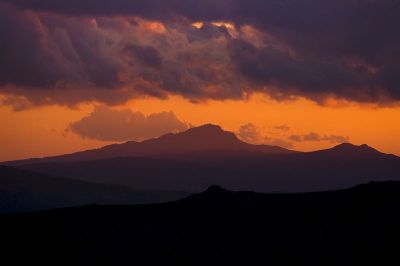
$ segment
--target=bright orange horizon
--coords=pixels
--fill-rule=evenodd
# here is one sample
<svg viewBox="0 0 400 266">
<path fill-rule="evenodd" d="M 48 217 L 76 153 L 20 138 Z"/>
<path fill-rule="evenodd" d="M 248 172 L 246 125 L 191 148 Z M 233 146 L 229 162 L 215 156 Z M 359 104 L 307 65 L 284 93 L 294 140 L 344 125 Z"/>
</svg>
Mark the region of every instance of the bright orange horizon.
<svg viewBox="0 0 400 266">
<path fill-rule="evenodd" d="M 147 116 L 155 113 L 168 112 L 172 111 L 178 120 L 190 126 L 198 126 L 204 124 L 211 123 L 219 125 L 226 130 L 234 132 L 243 140 L 252 143 L 261 143 L 281 146 L 300 151 L 309 151 L 327 148 L 340 144 L 340 138 L 337 143 L 328 136 L 340 136 L 357 145 L 367 144 L 383 152 L 400 155 L 400 144 L 397 140 L 400 133 L 400 107 L 374 107 L 351 103 L 335 104 L 331 103 L 326 106 L 318 105 L 305 99 L 282 102 L 275 101 L 261 94 L 257 94 L 246 100 L 209 101 L 201 103 L 194 103 L 177 96 L 173 96 L 166 100 L 151 98 L 132 100 L 126 104 L 110 108 L 115 111 L 128 110 L 141 113 Z M 42 157 L 68 153 L 95 148 L 121 141 L 99 140 L 79 135 L 71 130 L 70 125 L 90 115 L 94 109 L 94 104 L 85 104 L 73 109 L 59 106 L 49 106 L 19 111 L 13 111 L 10 107 L 4 106 L 0 107 L 0 120 L 2 127 L 0 134 L 0 161 L 4 161 L 37 157 Z M 293 136 L 301 137 L 304 139 L 295 141 Z M 249 124 L 253 126 L 243 128 L 241 133 L 240 128 Z M 319 135 L 319 139 L 315 139 L 315 134 Z"/>
</svg>

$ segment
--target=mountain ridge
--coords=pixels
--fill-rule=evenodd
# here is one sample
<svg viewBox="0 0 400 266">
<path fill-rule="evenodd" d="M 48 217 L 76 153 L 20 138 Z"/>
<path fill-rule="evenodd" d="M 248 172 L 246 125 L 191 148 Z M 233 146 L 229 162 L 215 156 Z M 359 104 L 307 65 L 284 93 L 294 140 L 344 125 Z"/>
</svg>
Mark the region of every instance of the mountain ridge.
<svg viewBox="0 0 400 266">
<path fill-rule="evenodd" d="M 126 186 L 111 184 L 102 184 L 69 178 L 58 177 L 5 166 L 0 166 L 0 213 L 9 213 L 35 211 L 55 208 L 59 208 L 79 206 L 91 204 L 103 204 L 107 205 L 114 204 L 144 204 L 165 202 L 179 199 L 191 194 L 187 193 L 174 191 L 153 191 L 135 190 Z"/>
<path fill-rule="evenodd" d="M 206 124 L 201 126 L 191 128 L 186 131 L 178 133 L 169 133 L 156 138 L 145 140 L 141 142 L 129 141 L 124 143 L 107 145 L 99 148 L 61 155 L 39 158 L 24 159 L 4 162 L 0 164 L 11 166 L 16 166 L 28 164 L 50 162 L 72 162 L 96 160 L 107 159 L 117 157 L 138 157 L 183 155 L 183 154 L 227 151 L 239 153 L 240 152 L 253 152 L 271 155 L 294 154 L 302 153 L 306 154 L 313 153 L 347 153 L 348 156 L 353 154 L 362 153 L 377 153 L 389 155 L 398 157 L 396 155 L 383 153 L 365 144 L 359 146 L 349 143 L 343 143 L 328 149 L 306 152 L 301 152 L 287 149 L 277 146 L 258 144 L 250 144 L 242 141 L 232 132 L 223 130 L 220 126 L 212 124 Z"/>
<path fill-rule="evenodd" d="M 191 128 L 186 131 L 178 133 L 169 133 L 156 138 L 145 140 L 141 142 L 131 141 L 119 144 L 112 144 L 100 148 L 62 155 L 40 158 L 36 158 L 3 162 L 4 165 L 15 166 L 23 164 L 42 162 L 79 161 L 105 159 L 115 157 L 136 157 L 179 154 L 190 152 L 203 151 L 222 150 L 251 151 L 269 154 L 279 154 L 298 153 L 294 151 L 277 146 L 265 145 L 255 145 L 244 142 L 238 139 L 236 135 L 232 132 L 223 130 L 220 126 L 211 124 L 206 124 L 201 126 Z"/>
<path fill-rule="evenodd" d="M 335 189 L 343 188 L 371 181 L 400 180 L 400 158 L 393 155 L 384 154 L 377 151 L 366 150 L 362 147 L 345 145 L 332 149 L 306 153 L 278 154 L 272 155 L 255 152 L 211 152 L 193 153 L 163 157 L 116 157 L 108 159 L 74 162 L 52 162 L 20 165 L 19 168 L 37 172 L 79 179 L 91 182 L 106 183 L 114 183 L 145 190 L 162 189 L 195 192 L 202 190 L 213 184 L 219 184 L 233 190 L 245 189 L 261 192 L 304 192 Z M 351 153 L 342 147 L 351 147 Z"/>
<path fill-rule="evenodd" d="M 337 189 L 372 181 L 400 180 L 400 158 L 394 155 L 382 153 L 364 144 L 359 146 L 348 143 L 337 145 L 332 148 L 311 152 L 296 152 L 272 146 L 248 144 L 239 140 L 233 133 L 222 130 L 219 126 L 207 124 L 181 133 L 169 134 L 139 143 L 131 142 L 107 146 L 103 148 L 70 155 L 34 160 L 26 160 L 7 163 L 18 168 L 49 175 L 81 180 L 96 183 L 124 185 L 134 189 L 145 190 L 166 190 L 198 192 L 213 184 L 219 184 L 232 190 L 252 190 L 260 192 L 304 192 Z"/>
</svg>

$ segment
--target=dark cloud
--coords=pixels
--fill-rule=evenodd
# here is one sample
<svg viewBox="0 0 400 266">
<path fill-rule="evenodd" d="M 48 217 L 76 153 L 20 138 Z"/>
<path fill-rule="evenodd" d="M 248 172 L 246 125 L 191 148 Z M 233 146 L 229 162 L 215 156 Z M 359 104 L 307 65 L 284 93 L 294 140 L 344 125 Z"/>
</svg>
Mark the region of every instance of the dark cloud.
<svg viewBox="0 0 400 266">
<path fill-rule="evenodd" d="M 180 121 L 173 112 L 154 113 L 147 116 L 139 112 L 134 112 L 128 109 L 122 110 L 114 110 L 104 106 L 99 106 L 89 115 L 76 122 L 72 123 L 68 129 L 69 130 L 85 138 L 107 141 L 128 141 L 133 140 L 138 141 L 158 137 L 164 134 L 183 131 L 189 128 L 188 124 Z"/>
<path fill-rule="evenodd" d="M 313 132 L 311 132 L 303 135 L 292 135 L 288 138 L 292 141 L 298 142 L 307 141 L 314 142 L 327 141 L 333 144 L 336 144 L 347 143 L 351 140 L 347 137 L 336 135 L 321 135 L 317 133 Z"/>
<path fill-rule="evenodd" d="M 174 19 L 178 16 L 182 16 L 189 17 L 193 19 L 198 19 L 206 17 L 211 19 L 230 14 L 237 8 L 236 0 L 204 0 L 200 2 L 193 0 L 104 0 L 68 0 L 70 1 L 61 0 L 2 0 L 5 2 L 12 3 L 19 7 L 24 8 L 43 11 L 47 11 L 77 16 L 103 16 L 126 15 L 141 16 L 153 19 Z"/>
<path fill-rule="evenodd" d="M 138 60 L 141 64 L 155 68 L 159 68 L 162 64 L 162 60 L 161 56 L 158 51 L 154 47 L 148 46 L 143 46 L 132 44 L 128 44 L 130 45 L 125 46 L 125 50 L 129 55 L 130 56 L 134 57 L 134 59 Z"/>
<path fill-rule="evenodd" d="M 1 41 L 0 50 L 0 85 L 11 83 L 20 86 L 28 86 L 45 87 L 55 83 L 60 79 L 60 75 L 63 70 L 63 66 L 56 64 L 56 59 L 48 54 L 43 43 L 43 30 L 39 22 L 34 14 L 26 13 L 24 17 L 20 17 L 17 11 L 9 6 L 0 5 L 0 37 Z"/>
<path fill-rule="evenodd" d="M 69 0 L 3 0 L 0 4 L 0 83 L 2 94 L 24 97 L 33 104 L 44 104 L 33 90 L 42 90 L 42 98 L 46 98 L 48 103 L 72 104 L 76 102 L 94 100 L 107 103 L 122 102 L 139 95 L 165 97 L 169 94 L 179 94 L 191 100 L 241 98 L 245 94 L 257 91 L 266 93 L 278 100 L 303 96 L 323 104 L 328 96 L 352 101 L 385 104 L 400 101 L 400 40 L 400 2 L 391 0 L 286 0 L 276 1 L 254 0 L 136 0 Z M 92 91 L 79 94 L 82 98 L 66 96 L 64 101 L 60 101 L 56 91 L 66 94 L 68 88 Z M 223 25 L 217 26 L 211 21 L 228 21 L 236 25 L 233 30 Z M 104 90 L 112 90 L 115 94 L 113 102 L 109 101 Z M 203 27 L 196 29 L 190 25 L 196 21 L 204 21 Z M 150 25 L 148 20 L 160 21 L 162 25 Z"/>
<path fill-rule="evenodd" d="M 313 56 L 305 56 L 301 55 L 297 58 L 289 53 L 270 47 L 257 48 L 248 42 L 241 40 L 236 40 L 231 43 L 232 58 L 239 72 L 246 77 L 248 81 L 252 83 L 254 87 L 264 87 L 264 90 L 276 99 L 285 98 L 289 98 L 295 96 L 304 96 L 312 99 L 318 102 L 322 102 L 327 96 L 334 96 L 345 99 L 364 102 L 373 102 L 380 97 L 378 87 L 375 92 L 368 89 L 375 84 L 373 75 L 371 75 L 364 69 L 359 69 L 355 70 L 345 66 L 342 62 L 335 59 L 331 59 L 327 60 Z"/>
<path fill-rule="evenodd" d="M 35 105 L 52 104 L 74 105 L 81 102 L 96 101 L 111 105 L 123 103 L 133 98 L 145 95 L 164 98 L 171 94 L 178 94 L 194 101 L 211 98 L 215 99 L 238 98 L 242 96 L 242 83 L 230 65 L 230 59 L 226 52 L 226 43 L 229 37 L 227 31 L 215 25 L 207 25 L 204 30 L 195 28 L 188 22 L 170 25 L 163 24 L 138 18 L 90 18 L 84 17 L 74 18 L 51 14 L 41 14 L 25 11 L 21 12 L 12 7 L 0 3 L 0 12 L 4 13 L 0 18 L 0 54 L 3 58 L 0 62 L 0 91 L 6 97 L 1 104 L 11 104 L 16 109 L 28 108 Z M 196 36 L 195 40 L 187 36 Z"/>
</svg>

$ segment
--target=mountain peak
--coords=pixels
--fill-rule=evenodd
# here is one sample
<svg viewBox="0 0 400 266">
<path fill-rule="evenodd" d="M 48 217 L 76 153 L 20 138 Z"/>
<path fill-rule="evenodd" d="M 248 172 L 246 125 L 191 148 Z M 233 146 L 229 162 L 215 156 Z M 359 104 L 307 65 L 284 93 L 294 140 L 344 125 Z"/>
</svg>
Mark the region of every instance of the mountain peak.
<svg viewBox="0 0 400 266">
<path fill-rule="evenodd" d="M 336 149 L 337 150 L 342 149 L 340 150 L 347 149 L 353 149 L 357 148 L 357 146 L 353 144 L 349 143 L 342 143 L 338 145 L 333 147 L 332 149 Z"/>
<path fill-rule="evenodd" d="M 375 150 L 373 148 L 366 144 L 358 145 L 360 146 L 356 145 L 355 145 L 351 143 L 343 143 L 338 145 L 332 148 L 335 149 L 364 149 L 364 150 L 366 149 L 371 150 L 371 149 Z"/>
<path fill-rule="evenodd" d="M 221 126 L 215 124 L 209 123 L 207 124 L 206 124 L 196 127 L 194 127 L 188 130 L 208 130 L 223 131 L 223 128 L 222 130 Z"/>
<path fill-rule="evenodd" d="M 209 124 L 205 124 L 197 127 L 193 127 L 182 133 L 194 134 L 192 133 L 207 134 L 220 134 L 229 133 L 231 132 L 224 131 L 219 125 Z"/>
<path fill-rule="evenodd" d="M 10 165 L 18 165 L 32 163 L 58 161 L 80 161 L 99 160 L 118 157 L 137 157 L 174 155 L 193 153 L 201 153 L 213 151 L 226 152 L 250 152 L 269 154 L 286 154 L 295 152 L 277 146 L 261 145 L 254 145 L 243 142 L 232 132 L 225 130 L 219 126 L 214 124 L 207 124 L 196 127 L 193 127 L 183 132 L 177 133 L 170 133 L 160 137 L 139 142 L 132 141 L 120 144 L 113 144 L 100 148 L 71 154 L 26 161 L 26 160 L 11 162 Z"/>
<path fill-rule="evenodd" d="M 376 149 L 375 149 L 370 146 L 366 144 L 363 144 L 358 147 L 364 150 L 371 150 L 376 151 Z"/>
<path fill-rule="evenodd" d="M 191 128 L 186 131 L 180 133 L 164 135 L 157 139 L 151 142 L 156 142 L 161 146 L 172 144 L 171 148 L 177 148 L 180 150 L 188 150 L 229 149 L 242 147 L 243 143 L 238 139 L 234 133 L 228 131 L 224 131 L 220 126 L 211 124 L 207 124 L 200 126 Z"/>
<path fill-rule="evenodd" d="M 359 146 L 349 143 L 344 143 L 336 146 L 331 149 L 333 151 L 349 153 L 359 152 L 362 153 L 380 153 L 380 152 L 366 144 L 363 144 Z"/>
<path fill-rule="evenodd" d="M 214 185 L 210 186 L 205 192 L 202 193 L 213 194 L 218 194 L 227 192 L 227 190 L 220 186 L 216 185 Z"/>
</svg>

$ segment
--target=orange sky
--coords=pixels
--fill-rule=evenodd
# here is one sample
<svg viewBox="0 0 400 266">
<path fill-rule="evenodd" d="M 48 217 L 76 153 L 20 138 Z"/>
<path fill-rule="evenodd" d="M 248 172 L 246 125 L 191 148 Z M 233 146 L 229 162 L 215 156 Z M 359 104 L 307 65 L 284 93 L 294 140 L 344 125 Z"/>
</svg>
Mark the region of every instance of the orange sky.
<svg viewBox="0 0 400 266">
<path fill-rule="evenodd" d="M 133 100 L 123 106 L 114 107 L 118 109 L 129 109 L 147 114 L 168 111 L 173 111 L 181 121 L 187 122 L 195 126 L 207 123 L 220 124 L 224 129 L 237 132 L 240 126 L 251 122 L 259 128 L 261 135 L 279 139 L 286 139 L 293 134 L 300 135 L 315 132 L 321 135 L 338 135 L 348 137 L 353 144 L 361 144 L 366 143 L 384 152 L 393 153 L 400 155 L 400 108 L 377 108 L 355 104 L 346 104 L 326 106 L 320 106 L 305 99 L 289 102 L 278 102 L 261 95 L 255 95 L 248 100 L 209 101 L 205 103 L 192 103 L 180 97 L 172 97 L 166 101 L 152 98 Z M 2 127 L 0 134 L 0 161 L 37 157 L 68 153 L 106 145 L 108 142 L 84 139 L 73 133 L 65 131 L 70 123 L 77 121 L 86 116 L 94 109 L 92 103 L 73 109 L 57 106 L 40 107 L 23 111 L 16 112 L 6 106 L 0 106 L 0 120 Z M 295 142 L 293 149 L 305 151 L 327 148 L 335 145 L 326 141 L 318 142 Z M 284 125 L 291 127 L 289 131 L 277 130 L 275 126 Z"/>
<path fill-rule="evenodd" d="M 254 134 L 247 134 L 253 143 L 280 144 L 292 149 L 306 151 L 328 148 L 347 140 L 355 144 L 367 144 L 387 153 L 400 154 L 400 105 L 387 107 L 331 100 L 323 106 L 316 103 L 332 96 L 350 101 L 383 104 L 400 103 L 398 91 L 398 59 L 391 47 L 398 47 L 399 40 L 393 37 L 393 20 L 380 19 L 367 29 L 372 32 L 358 37 L 365 31 L 359 23 L 359 9 L 351 3 L 347 8 L 352 16 L 323 18 L 319 15 L 336 5 L 320 5 L 311 11 L 307 5 L 299 5 L 298 18 L 308 23 L 300 23 L 278 5 L 267 3 L 250 5 L 244 14 L 238 15 L 242 10 L 230 9 L 211 0 L 209 6 L 211 13 L 206 9 L 194 10 L 188 13 L 177 4 L 156 5 L 161 9 L 152 14 L 140 13 L 136 7 L 127 13 L 105 11 L 106 16 L 85 11 L 86 16 L 72 16 L 63 9 L 27 11 L 12 4 L 0 5 L 3 19 L 10 24 L 6 29 L 7 42 L 0 49 L 5 56 L 0 66 L 3 70 L 0 82 L 0 161 L 64 154 L 103 146 L 112 143 L 82 137 L 121 140 L 130 139 L 135 132 L 137 139 L 143 139 L 159 128 L 166 130 L 187 128 L 185 123 L 196 126 L 208 123 L 218 124 L 227 130 L 239 133 L 240 127 L 246 125 Z M 101 131 L 128 133 L 112 137 L 97 133 Z M 266 94 L 281 99 L 303 96 L 293 101 L 272 100 Z M 186 99 L 220 99 L 196 103 Z M 175 19 L 166 18 L 164 12 L 171 8 L 172 14 Z M 246 100 L 221 100 L 238 98 L 255 92 Z M 385 19 L 387 5 L 378 15 Z M 331 25 L 321 32 L 320 23 Z M 337 11 L 346 6 L 339 3 Z M 129 101 L 121 106 L 107 107 Z M 62 106 L 80 104 L 74 108 Z M 11 105 L 24 111 L 14 111 Z M 106 106 L 98 106 L 95 102 L 101 102 Z M 32 45 L 25 49 L 27 40 Z M 140 126 L 151 129 L 140 131 Z M 270 16 L 258 11 L 264 9 Z M 147 94 L 148 98 L 135 98 Z M 341 30 L 346 23 L 346 31 Z"/>
</svg>

